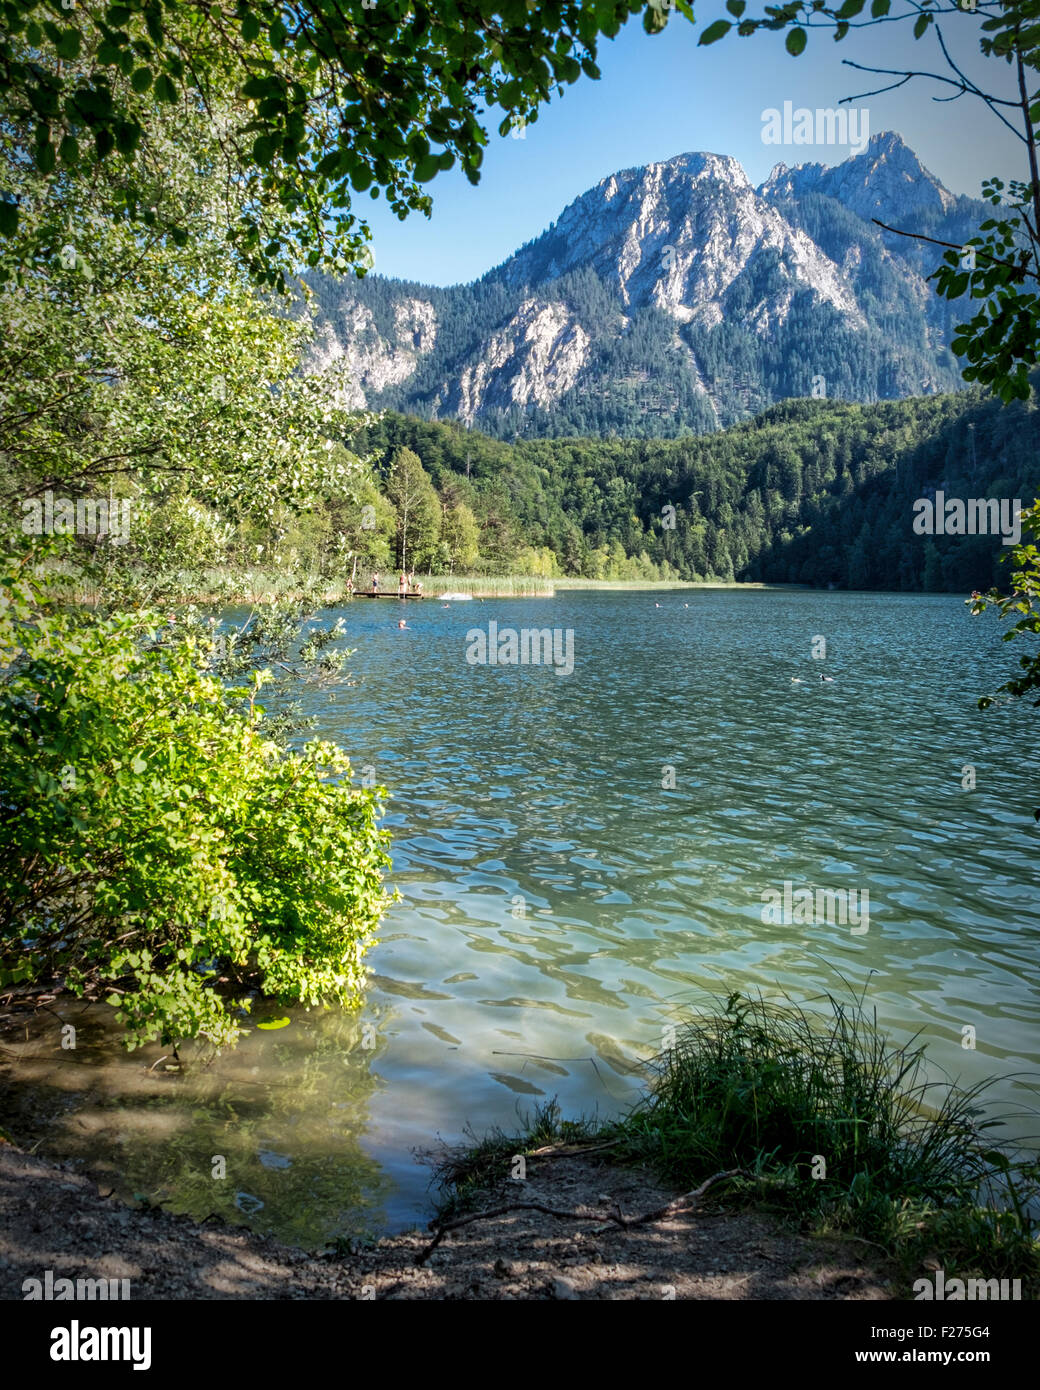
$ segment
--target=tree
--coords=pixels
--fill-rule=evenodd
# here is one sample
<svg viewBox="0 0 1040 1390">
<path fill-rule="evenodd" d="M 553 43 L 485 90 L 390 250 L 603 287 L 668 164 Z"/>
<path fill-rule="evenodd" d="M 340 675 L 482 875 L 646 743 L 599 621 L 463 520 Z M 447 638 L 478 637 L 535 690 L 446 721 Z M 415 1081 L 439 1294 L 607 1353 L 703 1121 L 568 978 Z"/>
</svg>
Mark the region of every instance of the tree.
<svg viewBox="0 0 1040 1390">
<path fill-rule="evenodd" d="M 441 544 L 446 548 L 449 574 L 454 573 L 456 565 L 463 571 L 473 570 L 479 562 L 479 531 L 473 511 L 463 501 L 443 508 L 441 530 Z"/>
<path fill-rule="evenodd" d="M 147 198 L 158 225 L 147 233 L 121 217 L 127 190 L 117 165 L 102 163 L 92 178 L 46 177 L 25 164 L 20 131 L 0 127 L 0 178 L 26 205 L 16 232 L 0 243 L 0 368 L 6 392 L 0 415 L 5 459 L 0 484 L 5 522 L 13 505 L 52 491 L 78 498 L 117 488 L 136 520 L 119 554 L 124 595 L 135 565 L 147 567 L 146 590 L 155 595 L 156 567 L 137 544 L 146 512 L 187 495 L 208 511 L 211 523 L 210 560 L 226 525 L 246 514 L 267 518 L 281 505 L 301 509 L 320 494 L 349 488 L 363 470 L 354 454 L 334 449 L 330 435 L 349 433 L 361 420 L 335 405 L 342 379 L 336 371 L 303 376 L 297 369 L 308 324 L 273 310 L 226 249 L 221 220 L 210 215 L 216 199 L 243 198 L 243 189 L 226 191 L 216 163 L 220 149 L 209 118 L 177 109 L 153 126 L 148 156 L 137 163 L 138 190 Z M 163 228 L 176 220 L 189 234 L 184 240 L 166 235 Z M 117 598 L 114 569 L 108 567 L 108 590 Z M 79 562 L 90 559 L 89 547 L 79 546 Z"/>
<path fill-rule="evenodd" d="M 387 495 L 396 508 L 397 517 L 396 550 L 397 562 L 402 570 L 408 571 L 410 555 L 412 567 L 429 562 L 436 554 L 441 524 L 439 499 L 418 455 L 408 448 L 399 448 L 395 454 L 387 478 Z"/>
<path fill-rule="evenodd" d="M 642 0 L 607 0 L 593 7 L 571 0 L 529 4 L 522 0 L 425 0 L 381 0 L 370 5 L 308 0 L 287 8 L 276 0 L 237 0 L 218 6 L 203 0 L 83 0 L 67 9 L 55 0 L 9 0 L 0 37 L 0 86 L 9 118 L 33 131 L 29 150 L 39 172 L 48 177 L 57 169 L 88 177 L 98 162 L 119 162 L 126 171 L 125 217 L 153 226 L 136 174 L 148 154 L 156 109 L 217 111 L 218 165 L 245 193 L 227 227 L 228 238 L 251 272 L 263 283 L 282 288 L 301 262 L 335 271 L 365 267 L 369 228 L 353 209 L 355 196 L 383 191 L 398 216 L 432 207 L 423 185 L 457 162 L 471 183 L 477 183 L 487 134 L 480 117 L 496 106 L 502 113 L 499 134 L 536 119 L 539 106 L 582 75 L 596 79 L 599 35 L 613 38 L 631 15 L 643 11 L 648 32 L 664 28 L 665 11 Z M 21 208 L 17 200 L 2 203 L 1 233 L 13 230 Z M 171 236 L 187 236 L 186 226 L 174 219 L 164 226 Z M 692 19 L 687 0 L 677 6 Z"/>
<path fill-rule="evenodd" d="M 938 549 L 933 540 L 928 540 L 925 544 L 925 554 L 922 584 L 924 591 L 929 593 L 942 592 L 944 587 L 942 564 Z"/>
<path fill-rule="evenodd" d="M 272 525 L 280 543 L 295 523 L 300 545 L 323 534 L 303 518 L 317 498 L 350 493 L 365 471 L 357 457 L 333 445 L 360 422 L 337 406 L 338 382 L 302 378 L 297 367 L 306 326 L 262 298 L 222 236 L 248 189 L 221 169 L 213 119 L 185 105 L 150 115 L 149 143 L 136 162 L 134 188 L 152 221 L 128 212 L 125 166 L 100 156 L 86 173 L 35 169 L 25 160 L 26 131 L 10 119 L 0 126 L 2 180 L 19 197 L 23 214 L 0 245 L 0 367 L 4 380 L 0 523 L 10 555 L 0 573 L 0 829 L 0 981 L 48 980 L 94 997 L 107 990 L 132 1042 L 202 1036 L 218 1045 L 235 1040 L 254 988 L 286 1001 L 356 1003 L 363 985 L 362 959 L 388 898 L 382 887 L 385 836 L 377 828 L 379 791 L 351 789 L 349 763 L 340 750 L 320 740 L 289 750 L 286 735 L 302 727 L 285 706 L 268 718 L 257 701 L 274 667 L 296 683 L 306 670 L 334 679 L 346 654 L 331 648 L 344 634 L 340 623 L 301 632 L 301 619 L 315 607 L 314 577 L 295 572 L 301 598 L 256 605 L 239 631 L 215 631 L 193 604 L 217 584 L 210 573 L 250 526 Z M 157 596 L 183 600 L 172 617 L 151 607 Z"/>
<path fill-rule="evenodd" d="M 879 89 L 843 99 L 852 102 L 922 77 L 939 83 L 956 98 L 967 94 L 977 99 L 1023 144 L 1023 177 L 1006 187 L 995 177 L 984 182 L 983 197 L 1004 214 L 987 220 L 965 246 L 935 240 L 916 230 L 881 226 L 884 230 L 945 248 L 943 263 L 933 274 L 938 295 L 953 300 L 968 291 L 980 306 L 969 322 L 957 326 L 951 348 L 968 361 L 962 372 L 966 380 L 986 384 L 1004 401 L 1029 398 L 1029 370 L 1037 363 L 1040 346 L 1040 168 L 1037 161 L 1040 136 L 1040 89 L 1029 91 L 1040 65 L 1040 0 L 894 0 L 871 0 L 869 19 L 860 19 L 868 0 L 845 0 L 838 8 L 816 0 L 798 0 L 767 7 L 764 18 L 747 16 L 745 0 L 730 0 L 726 7 L 733 19 L 716 19 L 702 32 L 699 43 L 711 45 L 735 28 L 742 38 L 762 30 L 786 30 L 786 50 L 796 57 L 806 50 L 810 31 L 831 30 L 835 40 L 844 40 L 851 31 L 874 25 L 911 24 L 914 40 L 934 34 L 947 70 L 942 73 L 871 67 L 847 60 L 854 69 L 897 79 Z M 983 90 L 961 70 L 950 54 L 939 20 L 944 16 L 957 24 L 977 23 L 982 55 L 1012 68 L 1018 92 L 1014 100 Z"/>
<path fill-rule="evenodd" d="M 363 569 L 385 570 L 392 565 L 391 544 L 397 532 L 397 516 L 394 506 L 380 491 L 374 477 L 368 472 L 357 481 L 350 495 L 329 499 L 330 525 L 343 551 L 342 565 L 352 577 L 359 566 Z"/>
</svg>

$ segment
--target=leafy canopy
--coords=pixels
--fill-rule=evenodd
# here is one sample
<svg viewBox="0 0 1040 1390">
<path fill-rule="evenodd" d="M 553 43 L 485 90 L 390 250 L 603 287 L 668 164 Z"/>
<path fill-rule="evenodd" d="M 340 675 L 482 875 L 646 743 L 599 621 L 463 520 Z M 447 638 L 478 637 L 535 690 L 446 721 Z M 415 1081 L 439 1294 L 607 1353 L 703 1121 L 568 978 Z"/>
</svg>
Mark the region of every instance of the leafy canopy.
<svg viewBox="0 0 1040 1390">
<path fill-rule="evenodd" d="M 457 163 L 471 183 L 478 182 L 491 107 L 500 110 L 499 132 L 536 118 L 538 106 L 583 74 L 597 78 L 597 40 L 616 35 L 629 16 L 645 10 L 644 27 L 651 33 L 664 27 L 668 11 L 640 0 L 599 0 L 592 6 L 568 0 L 417 0 L 374 0 L 371 5 L 308 0 L 290 7 L 272 0 L 232 0 L 221 6 L 202 0 L 125 0 L 111 5 L 84 0 L 67 10 L 53 0 L 4 0 L 0 42 L 0 91 L 12 120 L 32 127 L 32 157 L 40 173 L 81 169 L 84 159 L 121 157 L 131 167 L 148 141 L 149 119 L 133 95 L 172 108 L 184 106 L 212 115 L 219 135 L 222 164 L 247 194 L 230 236 L 261 282 L 280 286 L 301 261 L 339 271 L 364 264 L 368 225 L 352 211 L 355 195 L 384 193 L 399 217 L 431 207 L 425 184 Z M 144 206 L 130 178 L 124 211 L 136 219 Z M 17 204 L 0 205 L 3 232 L 16 225 Z M 676 7 L 693 19 L 686 0 Z"/>
</svg>

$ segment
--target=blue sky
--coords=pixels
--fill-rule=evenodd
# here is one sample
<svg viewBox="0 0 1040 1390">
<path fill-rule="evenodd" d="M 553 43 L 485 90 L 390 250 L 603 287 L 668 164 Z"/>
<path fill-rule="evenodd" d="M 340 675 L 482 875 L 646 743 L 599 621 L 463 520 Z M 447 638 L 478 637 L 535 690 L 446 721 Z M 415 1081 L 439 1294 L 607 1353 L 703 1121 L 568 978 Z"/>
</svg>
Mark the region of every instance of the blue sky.
<svg viewBox="0 0 1040 1390">
<path fill-rule="evenodd" d="M 795 107 L 837 107 L 839 100 L 896 80 L 851 70 L 842 58 L 880 67 L 947 71 L 932 36 L 914 43 L 906 25 L 879 26 L 851 33 L 840 45 L 826 34 L 812 33 L 806 51 L 796 59 L 785 52 L 782 34 L 762 33 L 743 40 L 732 33 L 710 47 L 697 47 L 698 34 L 724 8 L 699 6 L 696 29 L 676 13 L 663 33 L 648 37 L 637 18 L 600 48 L 601 81 L 581 79 L 546 107 L 521 139 L 497 136 L 497 118 L 486 124 L 491 134 L 479 186 L 473 187 L 453 169 L 428 184 L 435 203 L 431 220 L 415 214 L 400 223 L 383 203 L 358 199 L 358 209 L 372 224 L 375 268 L 381 274 L 441 285 L 473 280 L 544 230 L 574 198 L 614 171 L 698 150 L 735 156 L 756 185 L 778 161 L 839 163 L 851 153 L 841 146 L 775 146 L 762 143 L 762 110 L 792 101 Z M 870 133 L 895 129 L 930 170 L 951 190 L 977 196 L 984 176 L 1025 177 L 1020 144 L 979 101 L 966 96 L 942 104 L 931 99 L 949 90 L 921 79 L 895 91 L 856 103 L 869 109 Z M 973 76 L 993 86 L 993 71 L 1007 85 L 1010 70 L 978 56 L 978 16 L 950 16 L 943 30 L 956 60 Z"/>
</svg>

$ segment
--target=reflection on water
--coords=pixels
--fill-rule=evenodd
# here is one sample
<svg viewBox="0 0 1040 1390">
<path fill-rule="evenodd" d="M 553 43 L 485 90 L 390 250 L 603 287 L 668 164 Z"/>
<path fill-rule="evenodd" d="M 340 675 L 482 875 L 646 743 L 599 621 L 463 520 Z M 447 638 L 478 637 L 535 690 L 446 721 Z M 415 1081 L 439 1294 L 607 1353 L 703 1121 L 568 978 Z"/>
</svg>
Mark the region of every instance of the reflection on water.
<svg viewBox="0 0 1040 1390">
<path fill-rule="evenodd" d="M 372 985 L 361 1016 L 294 1010 L 289 1029 L 252 1035 L 236 1052 L 189 1076 L 145 1071 L 161 1052 L 118 1057 L 92 1014 L 75 1054 L 60 1053 L 56 1021 L 42 1046 L 55 1117 L 42 1150 L 84 1154 L 122 1186 L 201 1216 L 213 1211 L 308 1245 L 363 1229 L 397 1229 L 424 1216 L 429 1178 L 410 1150 L 493 1124 L 509 1125 L 535 1101 L 557 1094 L 565 1112 L 616 1113 L 640 1086 L 639 1064 L 660 1046 L 664 1028 L 707 992 L 756 989 L 806 1002 L 826 991 L 866 988 L 884 1026 L 901 1038 L 921 1030 L 935 1066 L 966 1081 L 1039 1069 L 1040 925 L 1035 886 L 1037 766 L 1033 712 L 1028 707 L 975 708 L 1012 665 L 995 623 L 971 619 L 956 597 L 680 590 L 672 594 L 566 593 L 557 598 L 412 605 L 404 633 L 384 605 L 356 603 L 344 610 L 358 687 L 312 699 L 320 727 L 393 792 L 394 883 L 402 893 L 370 958 Z M 564 679 L 543 668 L 468 666 L 465 634 L 495 618 L 500 626 L 573 628 L 576 671 Z M 857 936 L 841 925 L 762 922 L 763 894 L 784 884 L 870 892 L 869 932 Z M 1017 1111 L 1037 1100 L 1028 1081 L 1001 1080 L 993 1101 Z M 814 636 L 827 637 L 826 661 L 809 658 Z M 227 1180 L 212 1178 L 212 1156 L 227 1157 Z M 961 1047 L 964 1027 L 975 1027 L 976 1050 Z M 976 789 L 962 789 L 964 766 L 975 768 Z M 362 1047 L 364 1024 L 374 1024 L 374 1047 Z"/>
</svg>

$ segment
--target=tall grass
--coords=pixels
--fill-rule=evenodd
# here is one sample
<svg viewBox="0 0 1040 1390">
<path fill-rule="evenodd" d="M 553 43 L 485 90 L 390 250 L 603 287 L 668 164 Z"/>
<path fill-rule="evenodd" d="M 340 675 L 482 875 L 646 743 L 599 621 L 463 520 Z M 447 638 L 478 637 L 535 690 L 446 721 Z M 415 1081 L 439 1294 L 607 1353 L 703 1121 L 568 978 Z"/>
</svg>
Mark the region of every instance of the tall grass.
<svg viewBox="0 0 1040 1390">
<path fill-rule="evenodd" d="M 579 1135 L 614 1141 L 610 1152 L 622 1161 L 650 1166 L 678 1187 L 689 1189 L 720 1170 L 740 1169 L 745 1176 L 726 1188 L 726 1200 L 770 1205 L 818 1231 L 845 1232 L 865 1239 L 919 1272 L 922 1260 L 937 1257 L 948 1274 L 978 1274 L 986 1278 L 1022 1277 L 1040 1291 L 1039 1199 L 1040 1169 L 1037 1156 L 995 1142 L 990 1133 L 1005 1121 L 988 1115 L 981 1102 L 988 1082 L 965 1088 L 928 1079 L 924 1047 L 915 1040 L 901 1047 L 887 1041 L 860 997 L 847 1003 L 829 997 L 827 1013 L 735 994 L 693 1015 L 678 1029 L 675 1044 L 650 1063 L 648 1089 L 627 1115 L 606 1125 L 560 1124 L 554 1106 L 542 1107 L 524 1139 L 493 1135 L 441 1172 L 471 1202 L 474 1190 L 500 1158 L 547 1142 L 553 1126 L 571 1142 Z"/>
<path fill-rule="evenodd" d="M 965 1089 L 928 1078 L 923 1044 L 894 1045 L 884 1037 L 860 998 L 847 1003 L 828 997 L 829 1015 L 734 994 L 690 1018 L 679 1031 L 675 1045 L 652 1063 L 650 1090 L 617 1127 L 627 1158 L 647 1162 L 681 1185 L 689 1185 L 715 1170 L 739 1167 L 754 1176 L 744 1186 L 744 1196 L 765 1195 L 820 1228 L 850 1231 L 912 1261 L 930 1247 L 946 1247 L 946 1268 L 981 1272 L 987 1276 L 1040 1278 L 1037 1213 L 1040 1173 L 1037 1157 L 996 1143 L 991 1135 L 1005 1120 L 987 1115 L 981 1102 L 989 1081 Z"/>
<path fill-rule="evenodd" d="M 429 598 L 448 592 L 463 592 L 471 594 L 476 598 L 487 597 L 553 597 L 558 580 L 539 576 L 472 576 L 455 574 L 451 575 L 420 575 L 424 592 Z"/>
<path fill-rule="evenodd" d="M 735 994 L 684 1024 L 673 1047 L 654 1062 L 650 1092 L 625 1121 L 626 1139 L 680 1183 L 692 1178 L 707 1165 L 781 1168 L 799 1180 L 815 1181 L 811 1170 L 826 1171 L 826 1182 L 846 1187 L 867 1177 L 883 1191 L 941 1202 L 983 1181 L 989 1172 L 985 1132 L 1001 1121 L 983 1119 L 978 1100 L 985 1084 L 962 1091 L 926 1079 L 923 1047 L 897 1048 L 887 1042 L 858 1000 L 848 1005 L 830 998 L 830 1017 Z"/>
</svg>

